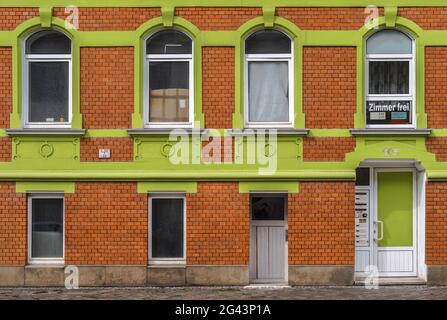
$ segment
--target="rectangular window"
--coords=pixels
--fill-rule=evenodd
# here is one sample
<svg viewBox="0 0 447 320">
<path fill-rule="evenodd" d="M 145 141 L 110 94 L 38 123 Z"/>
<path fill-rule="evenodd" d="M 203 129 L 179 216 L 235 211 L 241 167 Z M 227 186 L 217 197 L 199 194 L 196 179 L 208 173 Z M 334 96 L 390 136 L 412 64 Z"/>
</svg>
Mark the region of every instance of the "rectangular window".
<svg viewBox="0 0 447 320">
<path fill-rule="evenodd" d="M 29 197 L 28 201 L 29 221 L 29 263 L 63 263 L 64 255 L 64 203 L 63 196 L 55 195 L 34 195 Z"/>
<path fill-rule="evenodd" d="M 279 195 L 259 195 L 253 194 L 251 197 L 251 206 L 252 220 L 284 220 L 286 207 L 286 202 L 287 196 Z"/>
<path fill-rule="evenodd" d="M 369 94 L 388 95 L 401 95 L 410 93 L 409 86 L 409 79 L 410 61 L 369 61 Z"/>
<path fill-rule="evenodd" d="M 285 123 L 290 121 L 289 116 L 289 80 L 288 61 L 277 62 L 273 61 L 248 61 L 248 81 L 249 91 L 248 95 L 249 113 L 249 122 L 274 122 Z"/>
<path fill-rule="evenodd" d="M 150 106 L 149 111 L 149 122 L 166 122 L 170 123 L 177 122 L 189 122 L 189 80 L 190 76 L 189 71 L 189 61 L 171 61 L 159 62 L 149 62 L 149 102 Z"/>
<path fill-rule="evenodd" d="M 45 62 L 31 61 L 29 64 L 29 102 L 28 123 L 65 123 L 69 121 L 69 61 L 53 62 Z"/>
<path fill-rule="evenodd" d="M 150 263 L 154 263 L 184 262 L 185 256 L 185 198 L 180 196 L 170 195 L 164 196 L 156 196 L 150 197 L 149 205 L 150 215 Z"/>
</svg>

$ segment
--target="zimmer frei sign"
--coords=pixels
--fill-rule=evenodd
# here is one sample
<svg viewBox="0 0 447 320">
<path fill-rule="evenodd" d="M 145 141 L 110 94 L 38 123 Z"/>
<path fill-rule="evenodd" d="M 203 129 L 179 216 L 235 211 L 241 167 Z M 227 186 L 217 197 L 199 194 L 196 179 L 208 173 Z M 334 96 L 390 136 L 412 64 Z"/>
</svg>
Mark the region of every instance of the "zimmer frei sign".
<svg viewBox="0 0 447 320">
<path fill-rule="evenodd" d="M 367 101 L 367 115 L 367 124 L 370 125 L 398 124 L 411 124 L 412 120 L 411 118 L 412 110 L 411 112 L 412 105 L 411 101 Z"/>
</svg>

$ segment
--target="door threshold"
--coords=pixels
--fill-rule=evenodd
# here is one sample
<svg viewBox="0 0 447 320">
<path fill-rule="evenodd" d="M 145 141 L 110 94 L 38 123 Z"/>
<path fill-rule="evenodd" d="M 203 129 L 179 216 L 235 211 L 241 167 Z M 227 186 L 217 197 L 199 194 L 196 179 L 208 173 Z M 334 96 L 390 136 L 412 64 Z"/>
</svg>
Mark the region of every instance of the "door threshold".
<svg viewBox="0 0 447 320">
<path fill-rule="evenodd" d="M 276 289 L 291 288 L 291 286 L 286 283 L 253 283 L 243 287 L 245 289 Z"/>
<path fill-rule="evenodd" d="M 379 277 L 378 281 L 378 285 L 386 286 L 401 285 L 426 285 L 426 281 L 420 278 L 416 277 Z M 355 280 L 355 285 L 365 285 L 365 280 L 364 278 L 360 278 Z"/>
</svg>

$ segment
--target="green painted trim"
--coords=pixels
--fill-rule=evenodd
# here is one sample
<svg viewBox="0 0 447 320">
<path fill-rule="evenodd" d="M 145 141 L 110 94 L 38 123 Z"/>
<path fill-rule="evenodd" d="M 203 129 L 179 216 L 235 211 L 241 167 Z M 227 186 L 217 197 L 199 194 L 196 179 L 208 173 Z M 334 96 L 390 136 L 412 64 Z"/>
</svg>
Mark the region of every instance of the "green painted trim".
<svg viewBox="0 0 447 320">
<path fill-rule="evenodd" d="M 262 7 L 263 15 L 264 27 L 268 28 L 272 28 L 274 26 L 275 14 L 276 8 L 273 6 L 264 6 Z"/>
<path fill-rule="evenodd" d="M 385 22 L 386 27 L 393 28 L 391 27 L 395 27 L 396 23 L 397 16 L 398 10 L 397 6 L 393 6 L 395 7 L 386 7 L 384 8 Z"/>
<path fill-rule="evenodd" d="M 352 134 L 351 134 L 349 129 L 311 129 L 309 132 L 308 137 L 352 137 Z"/>
<path fill-rule="evenodd" d="M 126 0 L 125 4 L 122 0 L 110 0 L 106 1 L 100 0 L 22 0 L 18 2 L 15 0 L 2 0 L 1 7 L 40 7 L 46 5 L 50 5 L 54 7 L 63 7 L 72 5 L 82 7 L 160 7 L 166 4 L 166 2 L 174 6 L 181 7 L 255 7 L 271 5 L 272 0 L 153 0 L 149 1 L 135 0 Z M 278 7 L 364 7 L 371 5 L 371 1 L 367 0 L 276 0 L 274 4 Z M 428 7 L 430 6 L 441 7 L 445 6 L 445 0 L 377 0 L 373 3 L 379 7 L 390 6 L 415 7 Z"/>
<path fill-rule="evenodd" d="M 40 7 L 39 10 L 39 14 L 41 22 L 41 26 L 44 28 L 49 28 L 51 25 L 52 12 L 53 8 L 51 7 Z"/>
<path fill-rule="evenodd" d="M 447 129 L 432 129 L 430 137 L 447 137 Z"/>
<path fill-rule="evenodd" d="M 127 129 L 91 129 L 87 130 L 84 136 L 85 137 L 129 137 L 128 132 L 127 134 Z"/>
<path fill-rule="evenodd" d="M 275 192 L 279 191 L 283 191 L 289 193 L 299 193 L 299 182 L 239 182 L 239 193 L 248 193 L 258 191 L 266 192 L 275 191 Z"/>
<path fill-rule="evenodd" d="M 16 181 L 16 192 L 19 193 L 37 192 L 37 191 L 41 192 L 54 191 L 60 191 L 66 193 L 75 193 L 75 182 L 34 182 L 26 181 L 28 182 L 20 181 Z"/>
<path fill-rule="evenodd" d="M 137 182 L 137 193 L 164 192 L 180 192 L 193 193 L 197 193 L 197 182 L 190 182 L 186 181 L 178 182 L 173 181 L 167 182 L 158 182 L 154 181 L 150 182 Z"/>
<path fill-rule="evenodd" d="M 163 24 L 163 26 L 168 28 L 173 26 L 173 21 L 174 17 L 175 7 L 171 5 L 166 5 L 161 8 Z"/>
</svg>

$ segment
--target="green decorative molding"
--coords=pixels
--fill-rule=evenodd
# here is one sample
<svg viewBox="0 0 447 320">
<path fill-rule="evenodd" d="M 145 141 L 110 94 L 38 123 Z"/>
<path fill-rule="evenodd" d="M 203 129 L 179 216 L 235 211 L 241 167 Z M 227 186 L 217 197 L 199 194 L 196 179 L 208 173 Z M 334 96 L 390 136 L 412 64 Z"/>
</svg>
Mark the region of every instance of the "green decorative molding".
<svg viewBox="0 0 447 320">
<path fill-rule="evenodd" d="M 162 14 L 163 26 L 166 27 L 171 27 L 173 26 L 173 22 L 174 16 L 175 7 L 171 6 L 163 6 L 161 9 Z"/>
<path fill-rule="evenodd" d="M 48 181 L 44 182 L 16 181 L 16 192 L 19 193 L 42 192 L 53 192 L 58 191 L 66 193 L 75 193 L 75 182 L 54 182 Z"/>
<path fill-rule="evenodd" d="M 259 182 L 239 182 L 239 193 L 245 193 L 261 191 L 262 192 L 269 192 L 273 191 L 274 192 L 283 191 L 289 193 L 299 193 L 299 182 Z"/>
<path fill-rule="evenodd" d="M 385 19 L 385 23 L 386 27 L 390 28 L 395 27 L 397 18 L 398 8 L 396 7 L 385 7 L 384 10 Z"/>
<path fill-rule="evenodd" d="M 264 25 L 264 27 L 268 28 L 272 28 L 274 26 L 275 14 L 276 8 L 274 7 L 268 6 L 264 6 L 263 8 L 262 6 Z"/>
<path fill-rule="evenodd" d="M 168 182 L 153 181 L 149 182 L 137 182 L 137 189 L 138 193 L 162 192 L 178 192 L 193 193 L 197 193 L 197 182 L 182 181 L 180 182 L 170 181 Z"/>
<path fill-rule="evenodd" d="M 39 14 L 41 22 L 41 26 L 44 28 L 48 28 L 51 26 L 52 10 L 54 8 L 50 7 L 40 7 L 39 10 Z"/>
</svg>

